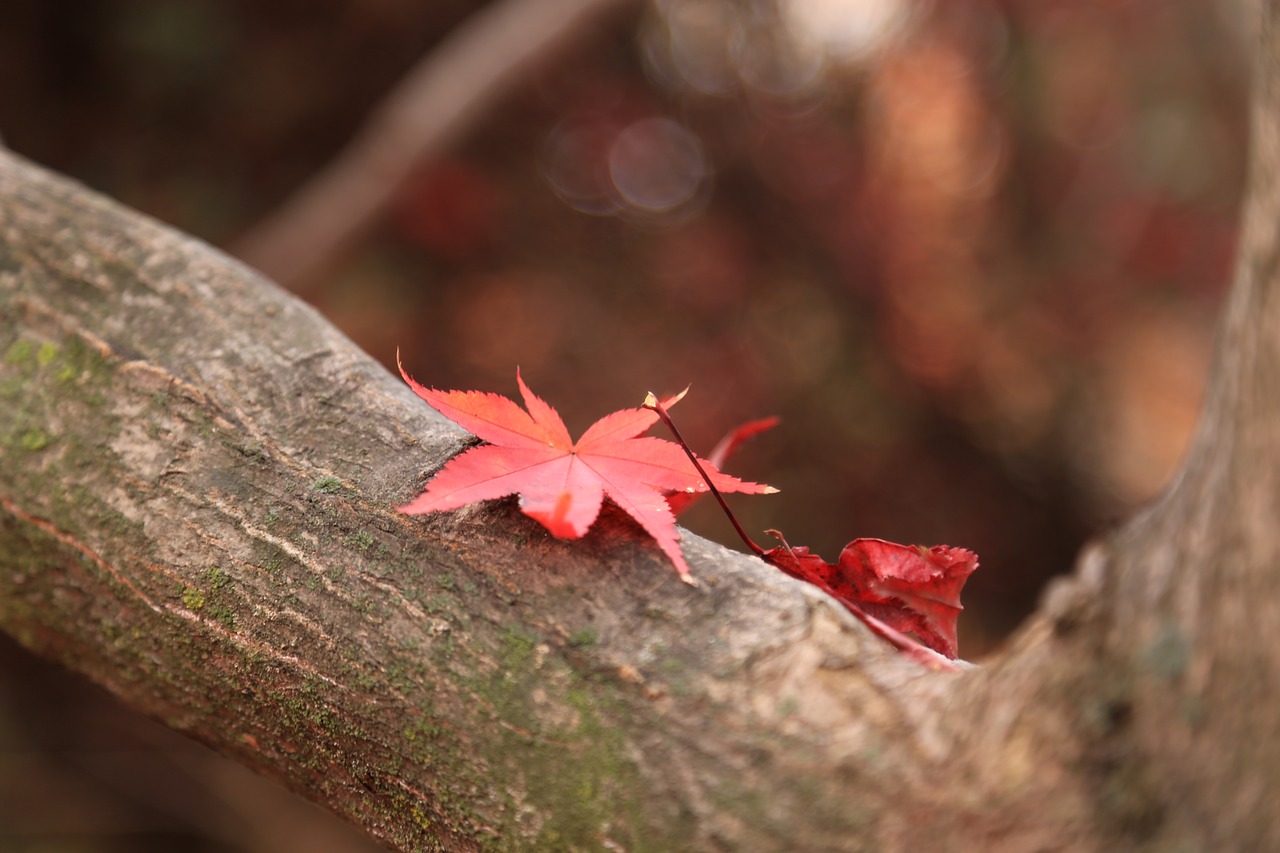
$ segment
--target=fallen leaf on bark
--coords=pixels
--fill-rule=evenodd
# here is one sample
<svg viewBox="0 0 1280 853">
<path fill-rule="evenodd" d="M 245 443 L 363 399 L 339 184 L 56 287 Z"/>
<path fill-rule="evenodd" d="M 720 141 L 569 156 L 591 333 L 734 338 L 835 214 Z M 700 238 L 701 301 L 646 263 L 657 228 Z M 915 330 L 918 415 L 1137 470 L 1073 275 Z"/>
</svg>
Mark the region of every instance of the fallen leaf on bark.
<svg viewBox="0 0 1280 853">
<path fill-rule="evenodd" d="M 707 490 L 707 484 L 680 446 L 664 439 L 641 436 L 659 420 L 654 412 L 643 408 L 618 410 L 593 423 L 575 443 L 555 409 L 531 392 L 517 370 L 517 382 L 527 411 L 501 395 L 472 391 L 440 391 L 424 387 L 411 378 L 399 364 L 401 375 L 415 393 L 440 413 L 486 442 L 453 458 L 434 476 L 420 496 L 398 509 L 410 515 L 455 509 L 471 503 L 519 494 L 521 510 L 558 538 L 575 539 L 584 535 L 596 519 L 606 496 L 640 525 L 672 561 L 683 580 L 692 582 L 691 572 L 679 548 L 675 519 L 666 495 L 693 494 Z M 773 493 L 773 487 L 739 480 L 704 462 L 709 480 L 723 492 Z"/>
</svg>

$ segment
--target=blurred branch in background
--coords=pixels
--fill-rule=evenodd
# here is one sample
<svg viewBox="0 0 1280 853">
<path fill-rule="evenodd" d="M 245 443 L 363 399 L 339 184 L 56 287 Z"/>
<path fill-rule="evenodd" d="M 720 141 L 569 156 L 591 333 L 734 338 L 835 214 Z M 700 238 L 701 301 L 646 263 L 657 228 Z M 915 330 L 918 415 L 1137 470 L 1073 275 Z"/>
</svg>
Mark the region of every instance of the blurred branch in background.
<svg viewBox="0 0 1280 853">
<path fill-rule="evenodd" d="M 249 233 L 232 252 L 288 289 L 304 294 L 321 271 L 379 216 L 417 166 L 441 150 L 518 81 L 527 69 L 573 40 L 593 17 L 631 0 L 505 0 L 477 13 L 444 43 L 425 57 L 375 109 L 366 124 L 335 160 Z"/>
</svg>

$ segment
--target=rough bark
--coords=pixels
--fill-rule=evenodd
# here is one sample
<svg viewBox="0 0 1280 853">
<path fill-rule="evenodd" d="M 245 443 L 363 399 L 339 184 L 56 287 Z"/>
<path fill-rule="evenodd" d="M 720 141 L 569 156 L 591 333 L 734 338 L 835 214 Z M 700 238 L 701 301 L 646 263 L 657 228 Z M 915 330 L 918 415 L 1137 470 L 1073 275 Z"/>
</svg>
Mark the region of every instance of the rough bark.
<svg viewBox="0 0 1280 853">
<path fill-rule="evenodd" d="M 625 519 L 605 517 L 600 532 L 574 544 L 551 540 L 507 503 L 412 520 L 391 510 L 466 440 L 310 310 L 220 254 L 8 155 L 0 166 L 0 629 L 110 688 L 126 702 L 276 778 L 400 849 L 911 850 L 1279 849 L 1280 572 L 1280 303 L 1280 34 L 1275 3 L 1263 13 L 1250 205 L 1203 424 L 1183 474 L 1160 502 L 1086 551 L 1075 576 L 1052 587 L 1041 609 L 998 659 L 962 674 L 927 672 L 893 654 L 825 598 L 750 558 L 686 537 L 686 549 L 703 588 L 688 588 Z"/>
</svg>

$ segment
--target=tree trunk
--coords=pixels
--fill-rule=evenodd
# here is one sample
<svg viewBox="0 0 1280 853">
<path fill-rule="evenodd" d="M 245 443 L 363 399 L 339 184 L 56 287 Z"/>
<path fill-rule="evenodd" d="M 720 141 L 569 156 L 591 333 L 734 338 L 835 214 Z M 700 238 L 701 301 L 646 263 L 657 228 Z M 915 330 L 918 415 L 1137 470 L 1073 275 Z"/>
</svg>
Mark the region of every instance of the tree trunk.
<svg viewBox="0 0 1280 853">
<path fill-rule="evenodd" d="M 418 519 L 394 512 L 466 439 L 308 308 L 214 251 L 6 154 L 0 165 L 0 627 L 31 649 L 80 671 L 134 706 L 275 778 L 401 849 L 1049 850 L 1280 849 L 1280 518 L 1280 35 L 1275 2 L 1262 13 L 1251 188 L 1235 283 L 1227 308 L 1203 424 L 1179 481 L 1157 504 L 1085 552 L 1075 576 L 1052 586 L 1040 611 L 995 662 L 957 674 L 928 672 L 893 653 L 824 596 L 759 562 L 686 536 L 685 548 L 702 588 L 689 588 L 626 519 L 608 512 L 586 540 L 560 543 L 506 502 Z"/>
</svg>

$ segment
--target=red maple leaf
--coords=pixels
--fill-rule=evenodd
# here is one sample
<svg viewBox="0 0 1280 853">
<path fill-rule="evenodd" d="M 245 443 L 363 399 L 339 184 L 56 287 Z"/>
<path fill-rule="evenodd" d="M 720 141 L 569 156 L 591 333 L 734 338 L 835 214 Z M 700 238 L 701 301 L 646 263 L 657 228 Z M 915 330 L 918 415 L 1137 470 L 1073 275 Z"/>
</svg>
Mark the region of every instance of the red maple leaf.
<svg viewBox="0 0 1280 853">
<path fill-rule="evenodd" d="M 530 391 L 517 370 L 517 381 L 527 412 L 508 398 L 486 392 L 440 391 L 426 388 L 409 377 L 398 360 L 401 375 L 417 395 L 442 414 L 487 443 L 472 448 L 449 461 L 416 499 L 398 509 L 407 515 L 455 509 L 471 503 L 519 494 L 521 510 L 559 538 L 572 539 L 583 537 L 597 517 L 606 495 L 652 536 L 685 581 L 692 582 L 690 570 L 680 550 L 674 516 L 665 495 L 706 491 L 707 485 L 681 447 L 664 439 L 640 436 L 657 422 L 659 416 L 647 409 L 622 409 L 598 420 L 574 443 L 557 411 Z M 708 476 L 718 489 L 729 492 L 770 493 L 773 487 L 738 480 L 708 465 Z"/>
<path fill-rule="evenodd" d="M 858 538 L 846 545 L 837 563 L 828 563 L 802 546 L 792 547 L 785 544 L 762 552 L 760 556 L 790 575 L 820 587 L 901 649 L 911 652 L 906 634 L 914 634 L 925 646 L 952 660 L 958 655 L 957 620 L 962 607 L 959 598 L 961 587 L 978 565 L 976 554 L 965 549 L 948 546 L 908 546 L 871 538 Z"/>
</svg>

